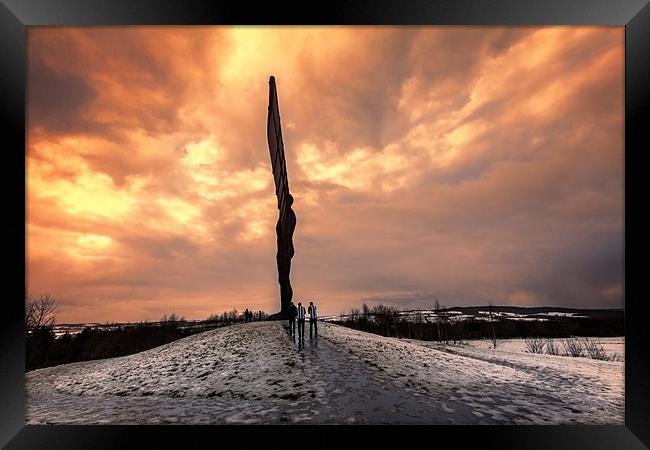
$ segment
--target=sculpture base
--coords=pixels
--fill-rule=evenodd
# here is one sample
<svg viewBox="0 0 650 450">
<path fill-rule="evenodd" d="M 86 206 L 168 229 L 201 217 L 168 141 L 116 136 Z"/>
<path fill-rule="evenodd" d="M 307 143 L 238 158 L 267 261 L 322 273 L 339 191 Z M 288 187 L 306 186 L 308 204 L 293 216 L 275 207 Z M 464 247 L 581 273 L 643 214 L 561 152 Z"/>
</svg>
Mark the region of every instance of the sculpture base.
<svg viewBox="0 0 650 450">
<path fill-rule="evenodd" d="M 288 319 L 288 315 L 285 313 L 281 312 L 277 312 L 268 316 L 266 320 L 286 320 Z"/>
<path fill-rule="evenodd" d="M 266 320 L 285 320 L 289 318 L 289 316 L 281 311 L 274 314 L 271 314 L 268 318 L 267 316 Z"/>
</svg>

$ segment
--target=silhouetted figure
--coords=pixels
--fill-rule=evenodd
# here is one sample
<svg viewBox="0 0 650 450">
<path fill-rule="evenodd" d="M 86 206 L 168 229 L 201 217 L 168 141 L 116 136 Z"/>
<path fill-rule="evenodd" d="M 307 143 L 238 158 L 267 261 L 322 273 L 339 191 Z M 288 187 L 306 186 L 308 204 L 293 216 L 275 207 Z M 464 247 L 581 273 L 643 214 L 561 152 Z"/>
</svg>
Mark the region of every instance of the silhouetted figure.
<svg viewBox="0 0 650 450">
<path fill-rule="evenodd" d="M 310 316 L 309 320 L 310 326 L 310 339 L 312 336 L 312 331 L 316 332 L 315 333 L 316 338 L 317 336 L 317 321 L 318 317 L 317 313 L 317 309 L 316 304 L 315 306 L 313 302 L 309 302 L 308 312 Z"/>
<path fill-rule="evenodd" d="M 277 242 L 277 246 L 278 250 L 276 256 L 278 271 L 278 281 L 280 285 L 281 305 L 291 302 L 293 293 L 290 281 L 291 260 L 295 253 L 292 238 L 296 224 L 296 216 L 291 207 L 293 203 L 293 198 L 290 194 L 286 194 L 285 212 L 281 212 L 276 226 Z"/>
<path fill-rule="evenodd" d="M 248 323 L 250 320 L 250 314 L 251 314 L 247 308 L 244 313 L 245 323 Z"/>
<path fill-rule="evenodd" d="M 298 313 L 298 312 L 297 308 L 293 302 L 290 302 L 289 309 L 288 308 L 289 322 L 289 332 L 290 336 L 295 336 L 296 321 L 296 317 Z"/>
<path fill-rule="evenodd" d="M 298 303 L 297 312 L 298 332 L 298 336 L 299 340 L 300 340 L 304 339 L 305 319 L 306 310 L 305 309 L 301 302 Z"/>
<path fill-rule="evenodd" d="M 262 321 L 262 311 L 258 311 L 258 321 Z"/>
</svg>

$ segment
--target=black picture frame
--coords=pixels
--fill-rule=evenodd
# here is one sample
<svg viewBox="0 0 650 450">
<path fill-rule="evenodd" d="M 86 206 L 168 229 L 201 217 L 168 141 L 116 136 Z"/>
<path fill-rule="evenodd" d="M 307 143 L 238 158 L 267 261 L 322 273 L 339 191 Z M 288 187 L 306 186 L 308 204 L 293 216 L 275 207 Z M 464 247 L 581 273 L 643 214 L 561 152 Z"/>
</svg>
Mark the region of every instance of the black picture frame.
<svg viewBox="0 0 650 450">
<path fill-rule="evenodd" d="M 11 257 L 7 261 L 4 306 L 5 317 L 1 328 L 0 443 L 4 448 L 88 448 L 175 447 L 216 446 L 228 437 L 251 443 L 251 439 L 267 445 L 274 440 L 281 445 L 294 445 L 310 436 L 328 436 L 332 428 L 323 431 L 301 426 L 297 432 L 293 428 L 260 426 L 26 426 L 24 388 L 24 310 L 18 301 L 24 290 L 25 267 L 15 261 L 25 261 L 25 195 L 25 117 L 26 27 L 46 25 L 93 25 L 306 24 L 481 25 L 625 25 L 625 322 L 625 426 L 507 426 L 335 427 L 340 436 L 327 440 L 336 445 L 340 442 L 362 446 L 368 439 L 391 435 L 408 438 L 407 446 L 417 438 L 431 439 L 434 446 L 450 438 L 454 448 L 472 445 L 482 448 L 577 449 L 638 449 L 650 447 L 650 342 L 645 305 L 648 291 L 644 276 L 646 264 L 641 261 L 646 244 L 647 220 L 643 216 L 644 152 L 650 150 L 647 121 L 650 95 L 650 7 L 647 0 L 482 0 L 409 1 L 385 0 L 329 1 L 322 4 L 265 2 L 259 4 L 219 1 L 162 0 L 0 0 L 0 109 L 5 132 L 3 136 L 4 226 Z"/>
</svg>

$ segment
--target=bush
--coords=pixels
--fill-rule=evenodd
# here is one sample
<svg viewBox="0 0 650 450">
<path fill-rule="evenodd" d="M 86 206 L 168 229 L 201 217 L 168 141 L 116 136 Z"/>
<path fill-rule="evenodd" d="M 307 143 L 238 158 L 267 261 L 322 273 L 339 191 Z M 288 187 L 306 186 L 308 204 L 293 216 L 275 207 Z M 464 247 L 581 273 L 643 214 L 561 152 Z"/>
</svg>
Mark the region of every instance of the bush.
<svg viewBox="0 0 650 450">
<path fill-rule="evenodd" d="M 577 339 L 564 339 L 563 344 L 563 351 L 564 349 L 563 355 L 573 357 L 579 357 L 583 356 L 583 345 L 581 341 Z"/>
<path fill-rule="evenodd" d="M 560 348 L 558 344 L 553 340 L 551 339 L 547 339 L 546 344 L 546 354 L 557 356 L 560 355 Z"/>
<path fill-rule="evenodd" d="M 542 354 L 545 346 L 545 341 L 541 338 L 531 338 L 525 340 L 527 352 L 537 354 Z"/>
<path fill-rule="evenodd" d="M 161 326 L 164 326 L 172 328 L 178 328 L 184 321 L 185 323 L 185 317 L 183 316 L 180 317 L 173 313 L 169 316 L 165 315 L 159 321 Z"/>
<path fill-rule="evenodd" d="M 597 343 L 596 341 L 585 338 L 583 344 L 584 349 L 586 356 L 592 359 L 600 360 L 604 360 L 606 361 L 610 359 L 605 350 L 603 346 Z"/>
<path fill-rule="evenodd" d="M 618 362 L 622 362 L 623 360 L 622 356 L 620 354 L 616 353 L 614 354 L 612 354 L 609 359 L 611 361 Z"/>
</svg>

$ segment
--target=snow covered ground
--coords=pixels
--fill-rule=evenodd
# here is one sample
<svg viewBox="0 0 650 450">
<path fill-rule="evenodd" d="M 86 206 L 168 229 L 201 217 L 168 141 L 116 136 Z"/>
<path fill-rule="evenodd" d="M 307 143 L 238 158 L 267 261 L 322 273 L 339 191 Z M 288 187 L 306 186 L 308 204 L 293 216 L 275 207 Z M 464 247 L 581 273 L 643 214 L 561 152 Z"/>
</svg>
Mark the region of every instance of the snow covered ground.
<svg viewBox="0 0 650 450">
<path fill-rule="evenodd" d="M 301 345 L 289 338 L 280 322 L 256 322 L 217 329 L 194 335 L 151 350 L 123 357 L 69 364 L 32 371 L 26 374 L 26 418 L 28 424 L 144 424 L 167 423 L 189 424 L 306 423 L 539 424 L 623 424 L 624 404 L 623 385 L 623 363 L 543 355 L 532 355 L 506 344 L 493 351 L 479 343 L 459 346 L 386 338 L 326 323 L 319 323 L 320 336 Z"/>
<path fill-rule="evenodd" d="M 588 339 L 603 347 L 608 356 L 613 357 L 617 360 L 624 361 L 624 353 L 625 337 L 595 337 Z M 526 339 L 504 339 L 497 342 L 497 351 L 516 352 L 526 352 Z M 492 341 L 488 340 L 469 340 L 463 341 L 463 345 L 466 345 L 491 352 L 492 345 Z M 564 339 L 551 339 L 561 350 Z M 581 340 L 585 338 L 578 337 Z"/>
</svg>

